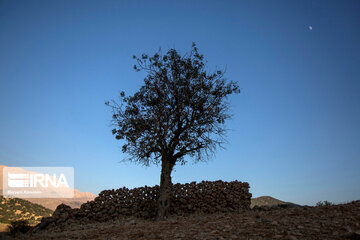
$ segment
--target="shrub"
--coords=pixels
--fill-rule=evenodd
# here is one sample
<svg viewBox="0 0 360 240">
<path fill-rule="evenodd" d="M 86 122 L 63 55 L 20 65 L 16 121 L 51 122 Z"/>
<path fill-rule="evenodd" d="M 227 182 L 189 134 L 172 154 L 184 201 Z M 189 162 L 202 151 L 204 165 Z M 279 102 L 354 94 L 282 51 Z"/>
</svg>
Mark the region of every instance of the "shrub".
<svg viewBox="0 0 360 240">
<path fill-rule="evenodd" d="M 14 236 L 19 233 L 26 233 L 31 227 L 28 222 L 27 220 L 18 220 L 16 221 L 12 221 L 8 227 L 10 235 Z"/>
<path fill-rule="evenodd" d="M 316 206 L 330 206 L 334 204 L 329 201 L 325 200 L 326 201 L 321 201 L 317 202 Z"/>
</svg>

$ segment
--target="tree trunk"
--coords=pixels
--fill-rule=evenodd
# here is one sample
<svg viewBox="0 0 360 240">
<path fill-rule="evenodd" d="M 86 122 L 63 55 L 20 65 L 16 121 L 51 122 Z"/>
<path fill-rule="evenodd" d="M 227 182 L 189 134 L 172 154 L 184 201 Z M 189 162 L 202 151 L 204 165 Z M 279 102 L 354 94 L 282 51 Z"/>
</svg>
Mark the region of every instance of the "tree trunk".
<svg viewBox="0 0 360 240">
<path fill-rule="evenodd" d="M 167 159 L 162 159 L 161 179 L 160 180 L 160 195 L 158 201 L 158 208 L 157 217 L 159 218 L 163 218 L 168 216 L 170 207 L 170 199 L 172 188 L 171 175 L 172 169 L 174 165 Z"/>
</svg>

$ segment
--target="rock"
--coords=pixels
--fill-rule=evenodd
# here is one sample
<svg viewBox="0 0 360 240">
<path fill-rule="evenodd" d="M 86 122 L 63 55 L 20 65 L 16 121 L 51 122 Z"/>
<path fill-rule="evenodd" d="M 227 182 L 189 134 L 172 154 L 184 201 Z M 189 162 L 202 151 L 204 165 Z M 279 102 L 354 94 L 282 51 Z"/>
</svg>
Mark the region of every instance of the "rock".
<svg viewBox="0 0 360 240">
<path fill-rule="evenodd" d="M 348 233 L 342 236 L 346 239 L 353 240 L 360 240 L 360 234 L 357 232 L 351 232 L 353 233 Z"/>
<path fill-rule="evenodd" d="M 48 218 L 43 218 L 39 224 L 37 226 L 38 228 L 43 229 L 47 227 L 51 222 Z"/>
<path fill-rule="evenodd" d="M 64 221 L 68 219 L 69 217 L 69 213 L 68 212 L 64 212 L 64 213 L 60 215 L 60 218 Z"/>
<path fill-rule="evenodd" d="M 294 236 L 291 235 L 287 237 L 287 240 L 299 240 Z"/>
<path fill-rule="evenodd" d="M 261 221 L 262 223 L 266 223 L 267 224 L 271 222 L 270 220 L 266 218 L 262 218 Z"/>
</svg>

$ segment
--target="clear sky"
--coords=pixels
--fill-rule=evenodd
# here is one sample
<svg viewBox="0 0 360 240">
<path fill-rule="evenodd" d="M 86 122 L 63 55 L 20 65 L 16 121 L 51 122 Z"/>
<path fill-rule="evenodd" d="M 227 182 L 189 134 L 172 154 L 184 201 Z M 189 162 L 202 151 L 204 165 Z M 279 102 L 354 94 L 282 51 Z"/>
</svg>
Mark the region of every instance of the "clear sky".
<svg viewBox="0 0 360 240">
<path fill-rule="evenodd" d="M 189 50 L 192 42 L 196 42 L 211 69 L 227 67 L 227 79 L 239 81 L 242 93 L 231 98 L 234 117 L 227 125 L 229 129 L 227 150 L 220 150 L 210 162 L 174 167 L 173 182 L 186 182 L 206 180 L 248 181 L 254 197 L 266 195 L 301 204 L 314 204 L 321 199 L 339 203 L 360 198 L 360 1 L 339 1 L 208 1 L 0 1 L 0 164 L 10 166 L 69 166 L 75 168 L 75 187 L 82 191 L 90 191 L 96 194 L 105 189 L 159 184 L 160 167 L 143 167 L 129 163 L 118 163 L 124 158 L 118 141 L 111 135 L 111 111 L 103 103 L 116 97 L 122 89 L 130 95 L 142 85 L 145 74 L 134 72 L 132 54 L 153 53 L 159 49 L 175 48 L 183 53 Z"/>
</svg>

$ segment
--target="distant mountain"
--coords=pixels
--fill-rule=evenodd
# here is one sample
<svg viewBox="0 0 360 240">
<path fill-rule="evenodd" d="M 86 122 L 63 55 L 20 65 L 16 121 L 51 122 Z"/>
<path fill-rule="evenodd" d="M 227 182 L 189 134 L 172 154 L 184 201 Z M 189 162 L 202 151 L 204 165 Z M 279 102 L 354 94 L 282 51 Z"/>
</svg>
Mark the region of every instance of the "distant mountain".
<svg viewBox="0 0 360 240">
<path fill-rule="evenodd" d="M 73 208 L 78 208 L 84 203 L 88 201 L 92 201 L 96 196 L 95 194 L 88 192 L 80 192 L 79 190 L 75 189 L 74 190 L 74 197 L 72 198 L 23 198 L 33 203 L 41 205 L 52 210 L 55 210 L 57 206 L 63 203 Z M 3 179 L 3 171 L 4 165 L 0 165 L 0 195 L 2 195 Z"/>
<path fill-rule="evenodd" d="M 55 210 L 57 206 L 63 203 L 73 208 L 79 208 L 82 204 L 87 202 L 88 201 L 92 201 L 96 196 L 96 195 L 89 192 L 81 192 L 76 189 L 74 189 L 74 198 L 33 198 L 25 199 L 31 202 L 39 204 L 48 208 L 52 210 Z"/>
<path fill-rule="evenodd" d="M 51 216 L 53 211 L 42 206 L 22 199 L 16 198 L 5 198 L 2 196 L 0 196 L 0 223 L 6 224 L 16 220 L 27 220 L 30 224 L 34 224 L 39 223 L 42 217 L 46 217 Z"/>
</svg>

